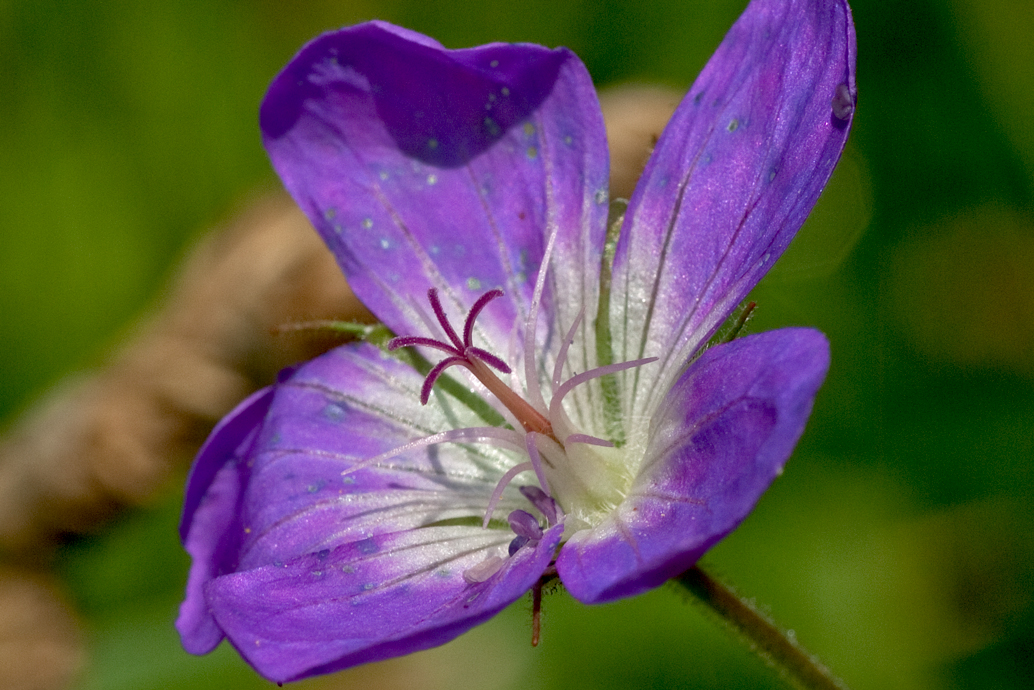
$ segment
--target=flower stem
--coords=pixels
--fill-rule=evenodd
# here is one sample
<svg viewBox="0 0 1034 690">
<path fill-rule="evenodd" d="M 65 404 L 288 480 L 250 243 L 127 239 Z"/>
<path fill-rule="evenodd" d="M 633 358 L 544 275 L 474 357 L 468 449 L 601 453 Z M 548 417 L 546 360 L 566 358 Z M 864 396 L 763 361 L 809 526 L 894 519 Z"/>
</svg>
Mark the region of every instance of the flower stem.
<svg viewBox="0 0 1034 690">
<path fill-rule="evenodd" d="M 837 678 L 812 655 L 799 645 L 790 633 L 784 632 L 758 610 L 753 604 L 737 595 L 733 590 L 695 566 L 674 580 L 716 613 L 729 628 L 740 636 L 764 661 L 777 670 L 784 679 L 795 687 L 804 690 L 847 690 L 847 686 Z"/>
</svg>

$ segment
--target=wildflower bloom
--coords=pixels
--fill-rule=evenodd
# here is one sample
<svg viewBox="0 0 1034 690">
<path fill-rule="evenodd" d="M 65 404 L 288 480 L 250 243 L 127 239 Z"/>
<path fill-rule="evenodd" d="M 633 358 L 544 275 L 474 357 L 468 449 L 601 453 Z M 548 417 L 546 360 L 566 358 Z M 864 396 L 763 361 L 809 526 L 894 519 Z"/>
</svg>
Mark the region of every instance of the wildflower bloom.
<svg viewBox="0 0 1034 690">
<path fill-rule="evenodd" d="M 782 252 L 809 212 L 840 156 L 854 108 L 854 33 L 844 0 L 754 0 L 726 37 L 679 107 L 656 147 L 622 219 L 608 228 L 608 158 L 601 112 L 586 68 L 568 50 L 506 43 L 449 51 L 427 37 L 377 21 L 323 35 L 305 47 L 273 82 L 261 109 L 261 128 L 273 165 L 336 256 L 355 293 L 396 336 L 385 349 L 366 342 L 342 346 L 282 376 L 276 385 L 253 395 L 220 423 L 198 455 L 188 485 L 181 535 L 194 560 L 177 628 L 188 651 L 205 654 L 226 636 L 261 674 L 282 682 L 439 645 L 492 616 L 534 586 L 551 565 L 573 597 L 590 604 L 635 595 L 681 573 L 742 520 L 781 469 L 801 433 L 828 365 L 828 344 L 819 332 L 793 327 L 704 348 L 711 337 Z"/>
</svg>

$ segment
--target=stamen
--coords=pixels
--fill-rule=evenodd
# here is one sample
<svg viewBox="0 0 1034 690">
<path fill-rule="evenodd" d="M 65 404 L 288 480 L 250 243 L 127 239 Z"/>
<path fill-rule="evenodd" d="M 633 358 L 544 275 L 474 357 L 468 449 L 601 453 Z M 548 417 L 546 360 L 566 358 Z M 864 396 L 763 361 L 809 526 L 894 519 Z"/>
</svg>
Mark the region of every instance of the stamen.
<svg viewBox="0 0 1034 690">
<path fill-rule="evenodd" d="M 564 441 L 565 445 L 573 443 L 579 443 L 604 447 L 615 447 L 612 442 L 585 434 L 569 434 Z"/>
<path fill-rule="evenodd" d="M 531 541 L 528 537 L 518 535 L 512 539 L 508 547 L 508 555 L 512 557 L 514 555 L 522 548 Z"/>
<path fill-rule="evenodd" d="M 519 452 L 525 448 L 518 432 L 497 427 L 470 427 L 450 430 L 416 440 L 370 458 L 357 462 L 340 474 L 347 475 L 373 465 L 384 460 L 406 453 L 413 450 L 443 443 L 453 442 L 457 443 L 472 442 L 484 443 Z"/>
<path fill-rule="evenodd" d="M 536 338 L 536 331 L 547 274 L 559 229 L 553 205 L 553 190 L 551 185 L 546 184 L 547 214 L 546 244 L 543 252 L 523 335 L 525 384 L 532 405 L 542 408 L 545 404 L 536 369 L 538 360 L 535 356 Z"/>
<path fill-rule="evenodd" d="M 584 307 L 582 307 L 565 337 L 559 350 L 554 368 L 552 382 L 554 390 L 560 385 L 563 366 L 566 362 L 568 350 L 574 339 L 576 331 L 584 316 Z"/>
<path fill-rule="evenodd" d="M 527 544 L 534 546 L 542 539 L 543 532 L 537 520 L 529 513 L 520 509 L 512 511 L 507 518 L 512 530 L 516 536 L 509 544 L 508 552 L 511 557 Z"/>
<path fill-rule="evenodd" d="M 530 461 L 516 465 L 506 472 L 497 484 L 490 498 L 483 521 L 483 529 L 487 529 L 493 512 L 501 497 L 503 492 L 508 484 L 519 474 L 523 472 L 535 469 Z"/>
<path fill-rule="evenodd" d="M 550 526 L 557 524 L 558 516 L 558 508 L 556 502 L 539 487 L 531 485 L 519 487 L 520 493 L 538 510 L 542 513 Z"/>
<path fill-rule="evenodd" d="M 529 431 L 525 436 L 525 446 L 540 486 L 543 491 L 547 496 L 551 496 L 551 491 L 542 466 L 542 460 L 535 441 L 535 433 Z"/>
<path fill-rule="evenodd" d="M 531 540 L 539 540 L 543 537 L 543 532 L 537 520 L 529 513 L 523 510 L 512 510 L 508 517 L 508 522 L 513 532 L 519 536 L 523 536 Z"/>
<path fill-rule="evenodd" d="M 506 562 L 506 558 L 497 554 L 489 554 L 482 562 L 464 571 L 463 576 L 464 580 L 470 584 L 477 584 L 486 581 L 498 572 Z"/>
<path fill-rule="evenodd" d="M 596 368 L 576 375 L 567 380 L 555 391 L 549 407 L 549 415 L 551 419 L 556 417 L 561 411 L 563 398 L 577 386 L 590 380 L 629 369 L 638 367 L 656 361 L 658 357 L 652 357 L 629 361 Z"/>
</svg>

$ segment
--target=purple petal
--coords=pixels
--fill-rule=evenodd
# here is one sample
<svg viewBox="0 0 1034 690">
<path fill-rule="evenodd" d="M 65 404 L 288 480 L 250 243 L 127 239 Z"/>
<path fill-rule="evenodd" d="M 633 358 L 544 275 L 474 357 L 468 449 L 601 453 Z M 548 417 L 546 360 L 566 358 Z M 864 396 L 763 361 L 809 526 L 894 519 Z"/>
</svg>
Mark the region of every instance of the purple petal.
<svg viewBox="0 0 1034 690">
<path fill-rule="evenodd" d="M 529 589 L 548 566 L 564 529 L 559 525 L 551 528 L 534 548 L 523 548 L 507 560 L 503 568 L 488 580 L 474 584 L 465 581 L 462 573 L 482 560 L 492 532 L 473 528 L 437 527 L 390 534 L 373 541 L 353 542 L 280 564 L 263 567 L 214 580 L 208 588 L 209 601 L 218 621 L 243 656 L 265 677 L 281 682 L 401 655 L 445 643 L 499 612 Z"/>
<path fill-rule="evenodd" d="M 682 102 L 657 145 L 632 198 L 617 249 L 611 319 L 615 326 L 615 362 L 655 355 L 662 361 L 623 376 L 632 394 L 629 410 L 651 413 L 687 360 L 711 335 L 778 258 L 808 215 L 838 160 L 848 134 L 854 97 L 855 36 L 849 8 L 844 0 L 753 0 L 731 30 Z"/>
<path fill-rule="evenodd" d="M 585 603 L 598 603 L 641 593 L 688 569 L 710 548 L 740 523 L 781 470 L 803 430 L 829 362 L 828 342 L 821 333 L 808 329 L 785 329 L 748 337 L 711 348 L 695 361 L 666 396 L 654 421 L 644 462 L 626 500 L 599 526 L 574 534 L 562 549 L 556 565 L 562 581 L 574 597 Z"/>
<path fill-rule="evenodd" d="M 472 524 L 480 525 L 492 493 L 503 474 L 519 460 L 517 453 L 484 444 L 448 443 L 411 449 L 370 464 L 366 461 L 443 430 L 484 425 L 475 413 L 445 394 L 433 395 L 426 407 L 419 403 L 422 375 L 370 345 L 349 345 L 334 350 L 300 367 L 291 379 L 279 385 L 261 433 L 249 453 L 250 481 L 239 512 L 246 535 L 241 546 L 239 569 L 257 568 L 362 539 L 462 518 L 472 518 Z M 498 505 L 499 516 L 530 505 L 515 486 L 507 486 Z M 500 530 L 508 538 L 513 536 L 507 528 Z"/>
<path fill-rule="evenodd" d="M 264 141 L 276 170 L 336 256 L 357 296 L 398 335 L 426 335 L 431 312 L 424 299 L 429 287 L 436 287 L 453 322 L 458 324 L 483 291 L 498 287 L 507 293 L 480 316 L 474 330 L 493 353 L 508 359 L 512 333 L 520 338 L 549 236 L 556 232 L 556 257 L 563 257 L 564 271 L 555 271 L 545 298 L 547 316 L 552 315 L 551 294 L 564 294 L 565 323 L 570 323 L 582 304 L 595 304 L 605 219 L 608 166 L 604 129 L 593 85 L 583 65 L 570 51 L 529 45 L 496 44 L 454 51 L 380 21 L 329 32 L 307 45 L 274 81 L 260 110 Z"/>
<path fill-rule="evenodd" d="M 204 597 L 204 585 L 213 578 L 233 570 L 237 562 L 241 531 L 237 514 L 246 477 L 242 477 L 236 462 L 249 448 L 272 399 L 273 388 L 266 388 L 251 395 L 217 425 L 199 452 L 188 479 L 180 532 L 186 551 L 193 557 L 185 596 L 176 625 L 185 648 L 193 654 L 204 654 L 214 649 L 224 637 L 212 618 Z"/>
</svg>

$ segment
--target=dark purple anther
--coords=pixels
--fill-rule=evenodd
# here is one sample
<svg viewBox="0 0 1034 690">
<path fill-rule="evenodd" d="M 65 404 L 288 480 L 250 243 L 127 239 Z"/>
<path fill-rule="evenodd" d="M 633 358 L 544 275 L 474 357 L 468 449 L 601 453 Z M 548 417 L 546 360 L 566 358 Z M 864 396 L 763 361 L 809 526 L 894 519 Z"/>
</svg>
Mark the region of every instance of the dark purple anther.
<svg viewBox="0 0 1034 690">
<path fill-rule="evenodd" d="M 538 486 L 531 485 L 519 487 L 519 490 L 532 505 L 541 512 L 546 519 L 548 524 L 552 525 L 556 524 L 558 515 L 555 501 L 549 496 Z"/>
<path fill-rule="evenodd" d="M 510 543 L 508 547 L 508 555 L 512 557 L 515 554 L 524 546 L 528 544 L 531 540 L 524 536 L 516 536 Z"/>
<path fill-rule="evenodd" d="M 520 510 L 513 510 L 508 517 L 508 521 L 513 532 L 519 536 L 526 537 L 531 540 L 538 540 L 542 538 L 542 530 L 536 518 L 526 511 Z"/>
</svg>

